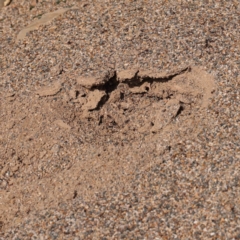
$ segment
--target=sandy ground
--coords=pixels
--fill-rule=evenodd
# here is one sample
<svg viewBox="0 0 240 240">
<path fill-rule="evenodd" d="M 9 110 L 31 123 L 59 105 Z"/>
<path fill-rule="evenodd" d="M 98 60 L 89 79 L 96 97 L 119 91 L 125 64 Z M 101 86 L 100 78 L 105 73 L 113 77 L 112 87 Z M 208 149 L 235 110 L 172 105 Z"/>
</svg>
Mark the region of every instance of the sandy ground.
<svg viewBox="0 0 240 240">
<path fill-rule="evenodd" d="M 1 239 L 240 239 L 240 200 L 239 95 L 239 44 L 240 34 L 238 26 L 240 18 L 238 1 L 221 2 L 201 1 L 197 3 L 186 1 L 36 1 L 13 1 L 7 7 L 0 0 L 0 69 L 0 219 Z"/>
</svg>

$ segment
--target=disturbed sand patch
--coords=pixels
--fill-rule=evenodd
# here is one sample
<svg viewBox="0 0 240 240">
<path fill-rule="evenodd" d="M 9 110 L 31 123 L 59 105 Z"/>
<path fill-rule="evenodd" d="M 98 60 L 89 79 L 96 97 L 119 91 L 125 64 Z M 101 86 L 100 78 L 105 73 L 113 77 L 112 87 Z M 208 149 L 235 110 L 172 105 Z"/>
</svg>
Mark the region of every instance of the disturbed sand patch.
<svg viewBox="0 0 240 240">
<path fill-rule="evenodd" d="M 80 76 L 72 86 L 65 82 L 56 82 L 51 85 L 40 88 L 24 97 L 20 97 L 17 93 L 6 93 L 2 101 L 1 144 L 1 154 L 3 158 L 1 169 L 1 190 L 3 198 L 0 208 L 1 221 L 5 224 L 16 224 L 31 211 L 44 208 L 44 206 L 55 206 L 62 201 L 69 201 L 75 197 L 76 193 L 84 198 L 92 197 L 96 192 L 118 185 L 119 181 L 129 182 L 137 167 L 143 169 L 149 165 L 149 160 L 146 156 L 142 162 L 138 163 L 139 156 L 144 154 L 145 148 L 160 156 L 170 147 L 163 142 L 172 139 L 172 133 L 181 129 L 183 135 L 186 128 L 193 127 L 196 134 L 197 128 L 195 116 L 198 112 L 206 108 L 214 91 L 214 78 L 198 67 L 187 67 L 167 73 L 150 70 L 133 69 L 121 71 L 110 70 L 101 76 Z"/>
<path fill-rule="evenodd" d="M 105 120 L 112 118 L 111 122 L 118 128 L 122 129 L 127 127 L 134 128 L 138 131 L 143 132 L 143 128 L 147 131 L 158 131 L 168 124 L 170 124 L 172 119 L 185 112 L 189 112 L 195 108 L 202 108 L 207 107 L 209 100 L 212 96 L 214 89 L 214 80 L 205 72 L 195 67 L 187 67 L 183 69 L 173 71 L 169 73 L 139 70 L 134 69 L 117 72 L 112 70 L 108 72 L 103 76 L 93 77 L 78 77 L 76 86 L 67 93 L 65 97 L 71 102 L 75 103 L 83 114 L 80 114 L 79 118 L 87 118 L 93 121 L 97 121 L 99 125 L 104 124 Z M 132 118 L 136 120 L 132 122 L 128 120 Z M 55 109 L 59 105 L 56 103 Z"/>
</svg>

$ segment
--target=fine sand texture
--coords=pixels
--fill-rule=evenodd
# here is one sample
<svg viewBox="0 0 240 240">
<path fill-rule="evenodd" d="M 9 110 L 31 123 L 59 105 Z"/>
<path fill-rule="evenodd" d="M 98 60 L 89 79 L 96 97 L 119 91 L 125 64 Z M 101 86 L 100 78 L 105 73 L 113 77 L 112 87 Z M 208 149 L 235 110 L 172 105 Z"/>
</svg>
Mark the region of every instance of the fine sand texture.
<svg viewBox="0 0 240 240">
<path fill-rule="evenodd" d="M 143 239 L 149 240 L 188 239 L 240 239 L 240 40 L 240 1 L 135 0 L 94 0 L 90 1 L 64 0 L 18 0 L 6 1 L 0 0 L 0 239 Z"/>
</svg>

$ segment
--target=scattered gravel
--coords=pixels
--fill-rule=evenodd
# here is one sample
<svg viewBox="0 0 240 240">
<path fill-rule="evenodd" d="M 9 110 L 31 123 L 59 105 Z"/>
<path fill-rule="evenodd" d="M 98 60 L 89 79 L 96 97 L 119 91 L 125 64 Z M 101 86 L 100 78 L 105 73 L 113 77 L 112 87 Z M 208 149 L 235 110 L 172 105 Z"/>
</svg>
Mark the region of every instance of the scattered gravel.
<svg viewBox="0 0 240 240">
<path fill-rule="evenodd" d="M 239 41 L 240 6 L 239 1 L 175 1 L 152 0 L 147 1 L 97 0 L 84 2 L 80 1 L 39 1 L 33 6 L 34 1 L 14 1 L 8 6 L 0 9 L 0 108 L 0 155 L 4 157 L 0 162 L 0 193 L 4 200 L 0 210 L 0 239 L 240 239 L 240 130 L 239 126 L 240 118 L 240 75 L 240 48 Z M 79 76 L 98 76 L 110 69 L 121 70 L 136 68 L 163 71 L 197 65 L 215 77 L 215 92 L 207 108 L 195 110 L 189 113 L 189 121 L 183 125 L 176 123 L 178 130 L 143 136 L 131 130 L 127 135 L 111 132 L 106 137 L 95 131 L 96 126 L 88 122 L 89 129 L 79 126 L 79 131 L 68 135 L 66 128 L 61 134 L 70 141 L 54 139 L 50 130 L 45 131 L 52 144 L 43 144 L 36 148 L 39 153 L 32 163 L 27 164 L 17 158 L 15 152 L 30 159 L 32 145 L 32 141 L 26 141 L 26 136 L 18 141 L 18 131 L 11 133 L 13 125 L 10 118 L 12 102 L 16 96 L 19 103 L 27 100 L 35 104 L 38 100 L 30 98 L 32 93 L 43 87 L 53 85 L 56 81 L 68 83 L 63 88 L 71 88 Z M 48 24 L 28 33 L 24 39 L 15 41 L 19 32 L 42 14 L 66 7 L 74 7 L 56 18 Z M 42 194 L 31 195 L 37 185 L 49 179 L 48 185 L 64 186 L 63 195 L 67 192 L 68 196 L 56 196 L 48 197 L 48 188 L 43 188 Z M 20 119 L 27 106 L 19 105 L 19 112 L 13 118 Z M 46 167 L 41 159 L 48 155 L 49 150 L 53 156 Z M 84 187 L 71 188 L 76 178 Z M 19 193 L 11 200 L 10 196 L 18 189 Z M 24 154 L 24 146 L 28 148 L 29 154 Z M 40 174 L 40 169 L 45 167 L 47 171 Z M 41 108 L 36 108 L 34 114 L 39 112 Z M 8 165 L 10 159 L 15 167 Z M 49 201 L 45 204 L 43 194 Z M 91 183 L 91 179 L 96 182 L 96 187 Z M 71 197 L 68 188 L 73 189 Z M 97 158 L 101 151 L 101 160 Z M 36 122 L 40 119 L 36 114 Z M 31 140 L 34 135 L 27 136 Z M 40 103 L 46 104 L 41 98 Z M 48 118 L 42 117 L 41 122 Z M 80 171 L 82 167 L 86 173 Z M 86 133 L 80 136 L 81 131 Z"/>
</svg>

